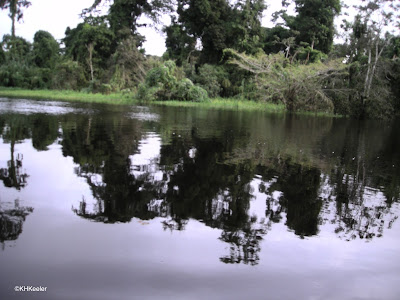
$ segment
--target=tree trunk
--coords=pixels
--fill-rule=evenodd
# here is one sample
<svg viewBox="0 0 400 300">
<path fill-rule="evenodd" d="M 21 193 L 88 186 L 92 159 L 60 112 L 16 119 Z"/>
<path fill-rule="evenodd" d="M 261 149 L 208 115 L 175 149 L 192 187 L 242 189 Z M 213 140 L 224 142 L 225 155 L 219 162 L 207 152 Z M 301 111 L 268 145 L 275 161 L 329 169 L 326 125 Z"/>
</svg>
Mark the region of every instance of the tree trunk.
<svg viewBox="0 0 400 300">
<path fill-rule="evenodd" d="M 9 8 L 10 12 L 10 17 L 12 22 L 11 35 L 14 40 L 15 36 L 15 22 L 17 11 L 17 0 L 11 0 L 9 6 L 10 4 Z"/>
<path fill-rule="evenodd" d="M 15 36 L 15 15 L 11 18 L 12 20 L 12 24 L 11 35 L 14 40 Z"/>
<path fill-rule="evenodd" d="M 371 73 L 371 68 L 372 54 L 372 50 L 370 45 L 369 44 L 368 53 L 368 58 L 367 73 L 365 78 L 363 96 L 363 105 L 364 103 L 364 99 L 368 97 L 369 91 L 370 85 L 369 87 Z"/>
<path fill-rule="evenodd" d="M 93 59 L 92 55 L 93 57 L 94 44 L 92 43 L 90 43 L 87 47 L 89 54 L 88 61 L 90 69 L 91 79 L 91 81 L 94 81 L 94 74 L 93 63 Z"/>
<path fill-rule="evenodd" d="M 308 63 L 310 56 L 310 52 L 313 51 L 314 45 L 314 41 L 313 39 L 311 46 L 311 51 L 308 52 L 306 60 L 306 65 Z"/>
<path fill-rule="evenodd" d="M 383 51 L 385 48 L 390 42 L 392 38 L 391 38 L 387 41 L 386 42 L 379 51 L 379 38 L 377 38 L 375 44 L 375 58 L 373 64 L 372 63 L 372 47 L 369 48 L 369 49 L 368 70 L 366 80 L 365 79 L 364 94 L 365 98 L 368 98 L 370 94 L 372 83 L 373 78 L 375 73 L 378 62 L 381 56 Z"/>
</svg>

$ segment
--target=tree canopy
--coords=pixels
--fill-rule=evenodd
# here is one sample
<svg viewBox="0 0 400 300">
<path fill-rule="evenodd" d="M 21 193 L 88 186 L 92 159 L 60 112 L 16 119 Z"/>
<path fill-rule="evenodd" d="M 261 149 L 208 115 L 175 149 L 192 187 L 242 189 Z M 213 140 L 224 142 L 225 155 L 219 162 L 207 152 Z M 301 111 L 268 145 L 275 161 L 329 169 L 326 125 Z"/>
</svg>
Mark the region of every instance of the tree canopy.
<svg viewBox="0 0 400 300">
<path fill-rule="evenodd" d="M 93 0 L 93 4 L 82 11 L 82 21 L 74 28 L 67 28 L 60 45 L 49 32 L 40 29 L 35 35 L 32 43 L 15 35 L 15 22 L 22 19 L 24 9 L 32 4 L 26 0 L 0 0 L 0 8 L 8 10 L 12 23 L 11 34 L 3 36 L 0 51 L 0 85 L 33 88 L 64 88 L 103 93 L 118 92 L 131 93 L 133 97 L 144 99 L 201 101 L 209 97 L 229 97 L 285 104 L 288 110 L 326 111 L 357 117 L 369 117 L 388 118 L 400 114 L 400 75 L 400 31 L 400 3 L 390 0 L 367 0 L 354 7 L 356 14 L 353 21 L 348 20 L 342 24 L 344 42 L 334 45 L 335 18 L 349 6 L 339 0 L 282 0 L 283 10 L 273 14 L 284 21 L 265 28 L 263 22 L 267 8 L 266 1 L 258 0 Z M 171 17 L 171 23 L 163 27 L 166 51 L 161 58 L 148 55 L 143 47 L 145 38 L 139 29 L 145 26 L 157 26 L 167 12 Z M 173 80 L 165 82 L 159 79 L 155 84 L 149 84 L 149 80 L 155 76 L 163 77 L 167 72 Z"/>
<path fill-rule="evenodd" d="M 286 25 L 291 29 L 298 32 L 296 39 L 297 44 L 304 42 L 308 44 L 313 49 L 319 50 L 325 53 L 329 53 L 332 47 L 335 28 L 334 27 L 334 18 L 340 13 L 341 9 L 340 0 L 295 0 L 295 9 L 298 15 L 290 16 L 285 13 L 283 15 L 284 20 L 286 21 Z"/>
</svg>

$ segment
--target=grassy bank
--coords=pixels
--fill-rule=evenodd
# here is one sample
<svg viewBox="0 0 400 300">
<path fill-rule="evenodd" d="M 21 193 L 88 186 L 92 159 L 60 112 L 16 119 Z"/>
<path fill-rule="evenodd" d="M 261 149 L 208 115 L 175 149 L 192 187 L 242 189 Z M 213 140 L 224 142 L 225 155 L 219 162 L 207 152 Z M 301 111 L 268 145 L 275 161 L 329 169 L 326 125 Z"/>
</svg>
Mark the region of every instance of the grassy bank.
<svg viewBox="0 0 400 300">
<path fill-rule="evenodd" d="M 77 101 L 81 102 L 96 103 L 123 104 L 133 104 L 141 102 L 139 100 L 134 100 L 130 94 L 115 93 L 107 95 L 97 93 L 96 94 L 65 90 L 34 90 L 0 87 L 0 97 L 25 98 L 29 99 L 52 100 Z M 164 101 L 156 101 L 148 103 L 149 104 L 182 107 L 198 107 L 216 109 L 243 110 L 272 111 L 270 112 L 284 112 L 285 110 L 284 106 L 275 104 L 231 99 L 216 98 L 205 102 Z"/>
<path fill-rule="evenodd" d="M 77 101 L 79 102 L 92 103 L 117 104 L 124 105 L 143 103 L 141 101 L 133 99 L 131 94 L 114 93 L 106 95 L 98 93 L 94 94 L 67 90 L 31 90 L 25 89 L 0 87 L 0 97 L 20 98 L 46 100 Z M 275 112 L 285 112 L 286 110 L 284 104 L 277 104 L 258 102 L 246 100 L 218 98 L 214 98 L 204 102 L 167 101 L 159 101 L 147 102 L 144 104 L 183 107 L 195 107 L 211 109 L 241 110 Z M 325 113 L 303 112 L 299 112 L 300 114 L 304 114 L 324 116 L 334 116 L 333 114 Z"/>
<path fill-rule="evenodd" d="M 53 100 L 76 101 L 90 103 L 97 103 L 120 104 L 132 104 L 135 102 L 131 96 L 124 94 L 118 93 L 114 93 L 106 95 L 102 94 L 96 94 L 80 92 L 65 90 L 32 90 L 24 89 L 8 88 L 0 87 L 0 97 L 23 98 L 30 99 Z"/>
<path fill-rule="evenodd" d="M 243 100 L 233 99 L 216 98 L 205 102 L 196 102 L 170 101 L 156 101 L 152 104 L 160 105 L 180 107 L 198 107 L 216 109 L 241 110 L 255 110 L 259 111 L 280 112 L 284 112 L 285 108 L 284 105 L 251 101 L 247 100 L 247 101 Z"/>
</svg>

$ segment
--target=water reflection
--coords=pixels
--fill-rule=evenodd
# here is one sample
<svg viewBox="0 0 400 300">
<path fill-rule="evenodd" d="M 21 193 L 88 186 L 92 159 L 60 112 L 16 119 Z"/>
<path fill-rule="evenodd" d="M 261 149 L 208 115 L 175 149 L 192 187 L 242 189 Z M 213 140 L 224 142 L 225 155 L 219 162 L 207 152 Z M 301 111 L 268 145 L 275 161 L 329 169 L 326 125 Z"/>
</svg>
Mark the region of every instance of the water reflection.
<svg viewBox="0 0 400 300">
<path fill-rule="evenodd" d="M 23 228 L 23 223 L 25 222 L 26 216 L 33 212 L 33 207 L 20 207 L 19 203 L 19 199 L 15 199 L 15 203 L 13 208 L 3 209 L 3 207 L 0 207 L 0 241 L 4 250 L 5 241 L 9 241 L 16 240 L 22 232 Z"/>
<path fill-rule="evenodd" d="M 7 118 L 7 124 L 4 119 L 0 123 L 2 125 L 0 128 L 0 132 L 4 143 L 10 144 L 10 158 L 7 162 L 7 166 L 0 168 L 0 179 L 6 187 L 12 187 L 18 189 L 18 190 L 24 187 L 27 183 L 27 179 L 28 175 L 23 168 L 22 164 L 23 160 L 23 153 L 15 153 L 15 145 L 19 143 L 30 136 L 29 133 L 29 126 L 25 119 L 17 116 L 11 116 Z"/>
<path fill-rule="evenodd" d="M 6 188 L 11 188 L 19 190 L 27 185 L 27 179 L 29 176 L 23 166 L 24 154 L 19 152 L 16 152 L 15 145 L 30 137 L 30 128 L 29 124 L 25 119 L 18 116 L 8 116 L 4 118 L 0 118 L 0 135 L 4 143 L 10 145 L 9 158 L 6 162 L 6 166 L 0 168 L 0 179 Z M 20 199 L 14 199 L 14 207 L 11 206 L 8 201 L 4 203 L 0 200 L 0 243 L 2 244 L 2 248 L 4 249 L 6 241 L 12 241 L 17 239 L 22 232 L 23 228 L 23 224 L 26 220 L 26 216 L 33 212 L 33 207 L 28 207 L 20 206 Z"/>
<path fill-rule="evenodd" d="M 26 181 L 22 171 L 22 154 L 14 155 L 14 144 L 23 139 L 32 139 L 32 145 L 38 151 L 45 151 L 54 141 L 61 144 L 63 156 L 72 157 L 76 165 L 75 174 L 84 180 L 91 190 L 92 197 L 83 196 L 72 208 L 74 214 L 88 220 L 105 223 L 129 222 L 134 218 L 145 220 L 161 217 L 160 227 L 166 231 L 183 231 L 191 219 L 200 220 L 204 225 L 221 230 L 219 239 L 227 244 L 227 253 L 220 257 L 220 262 L 256 265 L 259 261 L 262 242 L 277 223 L 284 223 L 288 230 L 300 238 L 313 237 L 331 229 L 339 238 L 349 241 L 359 238 L 368 240 L 383 236 L 397 218 L 400 195 L 400 149 L 397 126 L 375 127 L 367 123 L 354 123 L 344 120 L 321 119 L 291 116 L 286 117 L 244 116 L 240 118 L 226 112 L 178 112 L 160 111 L 160 118 L 134 118 L 132 113 L 127 119 L 121 113 L 99 114 L 65 114 L 61 116 L 33 115 L 28 116 L 8 115 L 1 118 L 3 142 L 11 145 L 11 158 L 7 172 L 2 171 L 1 178 L 7 187 L 21 188 Z"/>
</svg>

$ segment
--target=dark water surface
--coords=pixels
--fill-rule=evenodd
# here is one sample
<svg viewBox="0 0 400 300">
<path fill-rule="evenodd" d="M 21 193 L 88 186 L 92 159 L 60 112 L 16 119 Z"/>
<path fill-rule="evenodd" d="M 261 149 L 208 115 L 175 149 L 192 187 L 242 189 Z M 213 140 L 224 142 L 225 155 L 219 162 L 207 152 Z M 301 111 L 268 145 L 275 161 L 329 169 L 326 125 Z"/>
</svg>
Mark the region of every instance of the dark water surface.
<svg viewBox="0 0 400 300">
<path fill-rule="evenodd" d="M 155 107 L 100 106 L 60 102 L 0 99 L 0 288 L 0 299 L 18 298 L 35 299 L 393 299 L 400 299 L 400 186 L 400 123 L 357 122 L 350 120 L 258 113 Z M 47 286 L 47 292 L 14 292 L 14 286 Z"/>
</svg>

